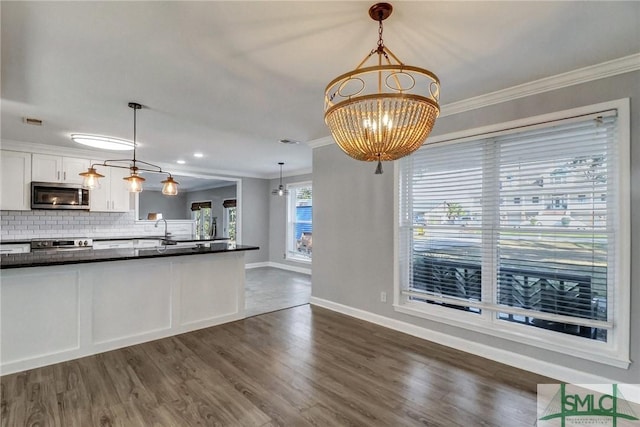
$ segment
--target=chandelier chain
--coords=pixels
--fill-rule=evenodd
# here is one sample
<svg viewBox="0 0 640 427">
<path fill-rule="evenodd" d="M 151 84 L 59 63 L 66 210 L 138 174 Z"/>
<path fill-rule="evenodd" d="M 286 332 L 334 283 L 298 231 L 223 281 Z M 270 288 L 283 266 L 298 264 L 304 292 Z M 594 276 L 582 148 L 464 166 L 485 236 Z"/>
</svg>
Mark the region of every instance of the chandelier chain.
<svg viewBox="0 0 640 427">
<path fill-rule="evenodd" d="M 388 57 L 385 48 L 383 38 L 383 15 L 382 11 L 379 12 L 379 16 L 378 23 L 379 21 L 378 35 L 379 35 L 378 39 L 376 52 L 380 55 L 384 55 L 384 56 L 388 61 Z"/>
</svg>

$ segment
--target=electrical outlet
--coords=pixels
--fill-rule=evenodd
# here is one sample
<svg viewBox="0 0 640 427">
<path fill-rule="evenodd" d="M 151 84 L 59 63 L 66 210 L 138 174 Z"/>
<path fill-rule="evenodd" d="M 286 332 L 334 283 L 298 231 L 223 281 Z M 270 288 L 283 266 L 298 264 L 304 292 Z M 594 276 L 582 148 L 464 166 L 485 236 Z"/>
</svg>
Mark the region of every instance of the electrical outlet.
<svg viewBox="0 0 640 427">
<path fill-rule="evenodd" d="M 387 293 L 385 292 L 381 292 L 380 295 L 380 301 L 383 302 L 387 302 Z"/>
</svg>

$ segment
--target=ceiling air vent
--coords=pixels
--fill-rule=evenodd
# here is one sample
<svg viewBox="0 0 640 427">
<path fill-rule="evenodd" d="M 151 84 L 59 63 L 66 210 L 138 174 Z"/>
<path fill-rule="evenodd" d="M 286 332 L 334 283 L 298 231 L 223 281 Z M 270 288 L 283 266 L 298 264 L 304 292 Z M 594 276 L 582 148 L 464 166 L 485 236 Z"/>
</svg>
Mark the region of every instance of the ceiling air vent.
<svg viewBox="0 0 640 427">
<path fill-rule="evenodd" d="M 38 126 L 42 126 L 43 123 L 42 120 L 34 118 L 27 117 L 23 117 L 23 122 L 26 124 Z"/>
</svg>

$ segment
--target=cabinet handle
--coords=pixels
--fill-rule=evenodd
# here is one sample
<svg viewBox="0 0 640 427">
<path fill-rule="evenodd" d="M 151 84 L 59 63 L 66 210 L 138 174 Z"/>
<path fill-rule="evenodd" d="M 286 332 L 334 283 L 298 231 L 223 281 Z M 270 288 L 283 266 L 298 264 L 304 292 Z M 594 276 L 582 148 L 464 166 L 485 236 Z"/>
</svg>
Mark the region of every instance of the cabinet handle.
<svg viewBox="0 0 640 427">
<path fill-rule="evenodd" d="M 64 171 L 63 174 L 63 180 L 66 181 L 66 171 Z"/>
<path fill-rule="evenodd" d="M 57 179 L 59 182 L 60 178 L 60 171 L 57 171 Z"/>
</svg>

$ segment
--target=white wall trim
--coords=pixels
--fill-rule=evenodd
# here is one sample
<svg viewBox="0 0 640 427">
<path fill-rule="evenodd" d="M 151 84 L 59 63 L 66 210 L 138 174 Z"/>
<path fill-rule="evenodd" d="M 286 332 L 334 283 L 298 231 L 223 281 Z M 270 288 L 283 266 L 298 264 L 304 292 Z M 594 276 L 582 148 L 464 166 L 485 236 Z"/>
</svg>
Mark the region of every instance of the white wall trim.
<svg viewBox="0 0 640 427">
<path fill-rule="evenodd" d="M 441 106 L 440 118 L 501 103 L 520 98 L 542 93 L 617 75 L 640 70 L 640 53 L 638 53 L 591 66 L 586 67 L 529 82 L 475 97 L 447 104 Z M 329 136 L 306 142 L 312 149 L 333 144 L 333 138 Z"/>
<path fill-rule="evenodd" d="M 309 141 L 306 144 L 310 146 L 312 149 L 324 146 L 333 144 L 334 140 L 332 136 L 327 136 L 321 138 Z"/>
<path fill-rule="evenodd" d="M 311 275 L 312 273 L 311 268 L 299 267 L 280 263 L 272 262 L 259 262 L 257 263 L 250 263 L 245 265 L 245 269 L 251 269 L 263 267 L 269 267 L 276 268 L 284 270 L 296 272 L 304 274 Z"/>
<path fill-rule="evenodd" d="M 269 267 L 270 262 L 258 262 L 254 263 L 249 263 L 245 264 L 245 269 L 252 269 L 265 267 Z"/>
<path fill-rule="evenodd" d="M 312 296 L 310 300 L 311 304 L 344 314 L 423 339 L 482 357 L 514 367 L 552 378 L 564 382 L 576 384 L 611 384 L 620 382 L 611 379 L 542 361 L 523 355 L 492 347 L 481 343 L 477 343 L 411 324 L 338 303 Z"/>
<path fill-rule="evenodd" d="M 0 149 L 6 150 L 71 157 L 102 161 L 113 157 L 113 153 L 102 151 L 89 150 L 81 148 L 69 147 L 4 139 L 0 140 Z M 272 173 L 267 174 L 248 171 L 243 171 L 201 168 L 191 165 L 187 167 L 161 162 L 156 164 L 166 170 L 170 170 L 173 175 L 180 175 L 200 177 L 207 177 L 223 179 L 229 179 L 234 178 L 238 179 L 245 178 L 271 179 Z M 311 173 L 311 168 L 307 168 L 289 172 L 292 175 L 298 175 Z M 122 157 L 131 157 L 127 154 L 123 154 Z"/>
<path fill-rule="evenodd" d="M 597 64 L 515 86 L 442 106 L 440 117 L 448 116 L 524 97 L 559 89 L 617 75 L 640 70 L 640 54 L 634 54 L 628 56 Z"/>
</svg>

